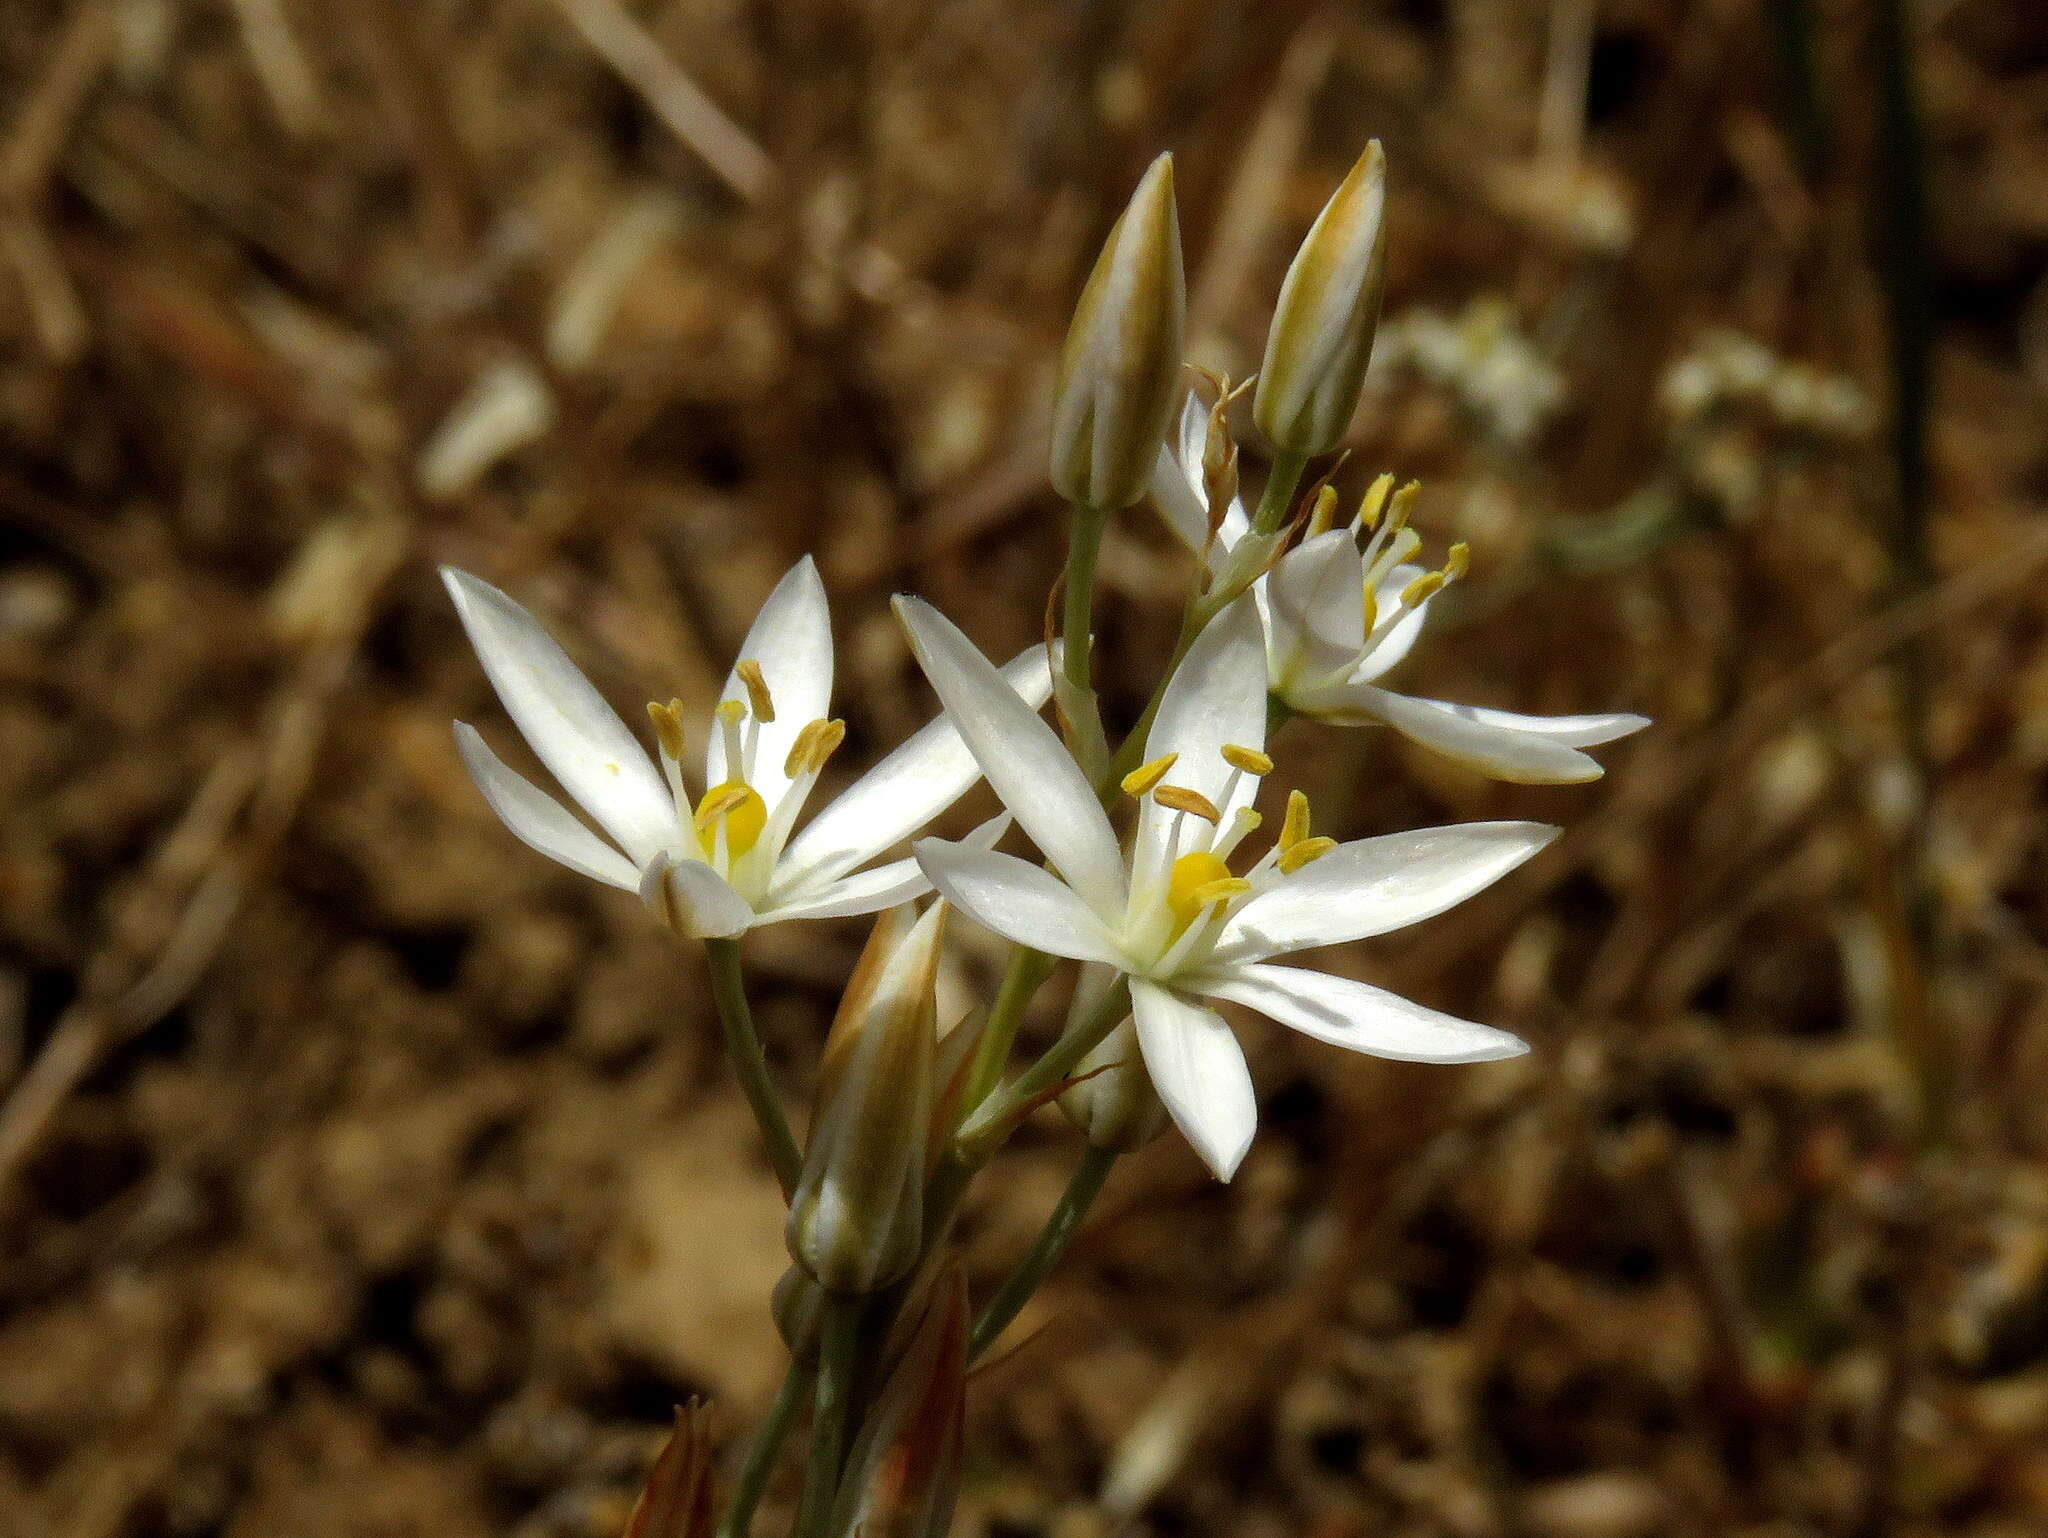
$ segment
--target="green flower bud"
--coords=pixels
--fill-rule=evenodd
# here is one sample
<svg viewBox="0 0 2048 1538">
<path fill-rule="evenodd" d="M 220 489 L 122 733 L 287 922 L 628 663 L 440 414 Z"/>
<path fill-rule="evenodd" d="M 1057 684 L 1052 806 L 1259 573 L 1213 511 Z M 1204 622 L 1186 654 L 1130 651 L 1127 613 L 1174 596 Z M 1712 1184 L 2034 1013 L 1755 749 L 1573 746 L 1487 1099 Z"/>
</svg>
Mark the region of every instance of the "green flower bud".
<svg viewBox="0 0 2048 1538">
<path fill-rule="evenodd" d="M 1322 211 L 1298 250 L 1284 281 L 1272 321 L 1254 401 L 1254 422 L 1275 449 L 1306 458 L 1338 448 L 1358 404 L 1380 314 L 1384 281 L 1385 160 L 1380 143 L 1372 141 Z"/>
<path fill-rule="evenodd" d="M 1060 1108 L 1095 1148 L 1128 1153 L 1149 1143 L 1164 1130 L 1168 1119 L 1144 1065 L 1133 1022 L 1128 1017 L 1077 1064 L 1073 1074 L 1076 1082 L 1059 1096 Z M 1091 1017 L 1116 979 L 1109 968 L 1092 964 L 1084 969 L 1069 1011 L 1070 1026 Z"/>
<path fill-rule="evenodd" d="M 927 1140 L 932 1119 L 935 1036 L 934 982 L 946 907 L 937 902 L 919 919 L 908 905 L 885 913 L 877 923 L 843 997 L 824 1050 L 815 1115 L 785 1230 L 792 1256 L 827 1292 L 864 1295 L 887 1285 L 906 1273 L 920 1253 Z"/>
<path fill-rule="evenodd" d="M 1062 496 L 1079 505 L 1108 511 L 1132 505 L 1146 496 L 1154 461 L 1180 397 L 1185 325 L 1186 292 L 1170 155 L 1161 155 L 1151 166 L 1110 233 L 1075 310 L 1060 361 L 1052 410 L 1051 481 Z"/>
<path fill-rule="evenodd" d="M 820 1341 L 824 1294 L 816 1281 L 801 1266 L 792 1265 L 778 1281 L 771 1294 L 771 1314 L 793 1360 L 804 1363 L 815 1362 Z"/>
</svg>

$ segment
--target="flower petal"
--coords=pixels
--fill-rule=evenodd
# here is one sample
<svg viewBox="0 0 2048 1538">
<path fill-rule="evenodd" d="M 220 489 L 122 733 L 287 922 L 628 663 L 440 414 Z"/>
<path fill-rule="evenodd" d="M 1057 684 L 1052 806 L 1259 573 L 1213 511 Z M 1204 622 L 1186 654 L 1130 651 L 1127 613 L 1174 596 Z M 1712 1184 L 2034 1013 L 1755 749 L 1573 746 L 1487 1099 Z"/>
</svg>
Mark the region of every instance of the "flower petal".
<svg viewBox="0 0 2048 1538">
<path fill-rule="evenodd" d="M 566 867 L 607 884 L 629 890 L 639 888 L 639 871 L 627 858 L 598 838 L 555 800 L 504 764 L 471 725 L 455 723 L 456 746 L 471 776 L 504 825 L 530 847 Z"/>
<path fill-rule="evenodd" d="M 1352 674 L 1352 682 L 1368 682 L 1379 678 L 1404 659 L 1420 636 L 1434 597 L 1424 600 L 1406 613 L 1374 647 Z M 1424 574 L 1424 568 L 1411 563 L 1396 565 L 1380 582 L 1375 593 L 1376 613 L 1382 617 L 1398 609 L 1401 594 L 1416 578 Z"/>
<path fill-rule="evenodd" d="M 1511 1033 L 1444 1014 L 1364 983 L 1306 968 L 1252 964 L 1220 968 L 1189 981 L 1206 994 L 1244 1005 L 1310 1037 L 1374 1056 L 1415 1062 L 1462 1063 L 1497 1060 L 1526 1054 L 1529 1045 Z"/>
<path fill-rule="evenodd" d="M 1226 827 L 1236 807 L 1250 804 L 1258 789 L 1257 778 L 1239 773 L 1235 792 L 1226 797 L 1225 788 L 1234 775 L 1221 750 L 1229 743 L 1257 750 L 1263 746 L 1266 726 L 1266 656 L 1257 610 L 1251 599 L 1241 597 L 1210 622 L 1190 648 L 1166 689 L 1143 751 L 1148 762 L 1170 753 L 1178 756 L 1166 779 L 1172 784 L 1196 791 L 1216 805 Z M 1156 866 L 1177 813 L 1148 798 L 1142 804 L 1136 846 L 1135 867 L 1150 873 Z"/>
<path fill-rule="evenodd" d="M 607 831 L 639 868 L 678 841 L 677 811 L 660 774 L 630 731 L 533 615 L 497 588 L 453 567 L 443 567 L 441 575 L 476 652 L 502 703 L 532 749 L 566 791 Z"/>
<path fill-rule="evenodd" d="M 720 701 L 751 698 L 737 668 L 750 659 L 759 665 L 773 705 L 775 720 L 759 725 L 751 782 L 771 814 L 791 783 L 783 768 L 789 751 L 804 726 L 829 714 L 834 670 L 832 634 L 826 596 L 813 559 L 806 555 L 782 578 L 758 612 L 720 694 Z M 723 783 L 737 772 L 727 764 L 723 732 L 711 732 L 706 771 L 707 787 Z"/>
<path fill-rule="evenodd" d="M 1384 933 L 1433 917 L 1489 886 L 1557 838 L 1558 828 L 1531 822 L 1487 822 L 1415 830 L 1343 844 L 1252 898 L 1233 916 L 1223 932 L 1217 954 L 1226 961 L 1257 960 L 1300 949 L 1337 944 Z"/>
<path fill-rule="evenodd" d="M 1150 490 L 1169 528 L 1191 552 L 1200 555 L 1209 539 L 1207 501 L 1201 466 L 1210 411 L 1192 390 L 1185 395 L 1177 429 L 1170 442 L 1161 444 L 1156 454 Z M 1228 552 L 1249 527 L 1250 521 L 1240 498 L 1234 498 L 1216 535 L 1214 554 Z"/>
<path fill-rule="evenodd" d="M 1051 954 L 1120 966 L 1124 961 L 1094 914 L 1068 886 L 1040 867 L 1015 857 L 936 839 L 923 839 L 914 846 L 915 857 L 939 893 L 976 922 L 1016 942 Z"/>
<path fill-rule="evenodd" d="M 1545 719 L 1403 695 L 1368 684 L 1354 684 L 1344 689 L 1345 710 L 1382 721 L 1410 739 L 1490 777 L 1510 782 L 1537 784 L 1577 783 L 1600 778 L 1603 766 L 1568 741 L 1579 730 L 1604 731 L 1605 726 L 1587 726 L 1587 722 L 1609 722 L 1611 718 L 1567 717 L 1564 736 L 1544 730 Z"/>
<path fill-rule="evenodd" d="M 926 725 L 822 809 L 793 840 L 778 867 L 775 883 L 792 895 L 853 868 L 907 838 L 965 793 L 982 776 L 980 767 L 949 715 L 941 715 Z M 1004 681 L 1034 710 L 1043 704 L 1052 689 L 1051 661 L 1043 644 L 1027 650 L 1001 670 Z"/>
<path fill-rule="evenodd" d="M 931 884 L 915 857 L 906 858 L 816 884 L 784 901 L 772 902 L 761 911 L 758 921 L 762 925 L 797 919 L 853 916 L 877 911 L 912 900 L 930 890 Z"/>
<path fill-rule="evenodd" d="M 1130 985 L 1141 1052 L 1154 1085 L 1174 1121 L 1199 1156 L 1219 1179 L 1229 1182 L 1247 1152 L 1256 1130 L 1257 1114 L 1255 1095 L 1243 1052 L 1226 1022 L 1214 1011 L 1144 979 L 1133 979 Z"/>
<path fill-rule="evenodd" d="M 674 860 L 664 856 L 651 863 L 640 884 L 643 898 L 666 916 L 679 933 L 695 938 L 727 938 L 743 933 L 757 922 L 754 910 L 723 878 L 699 860 Z"/>
<path fill-rule="evenodd" d="M 956 626 L 923 601 L 903 595 L 894 603 L 920 664 L 989 783 L 1038 846 L 1093 911 L 1107 922 L 1120 914 L 1125 898 L 1124 864 L 1116 836 L 1085 774 L 1060 740 Z"/>
<path fill-rule="evenodd" d="M 1356 664 L 1365 641 L 1361 558 L 1350 529 L 1337 527 L 1314 537 L 1284 554 L 1265 580 L 1272 653 L 1284 671 L 1316 678 Z"/>
</svg>

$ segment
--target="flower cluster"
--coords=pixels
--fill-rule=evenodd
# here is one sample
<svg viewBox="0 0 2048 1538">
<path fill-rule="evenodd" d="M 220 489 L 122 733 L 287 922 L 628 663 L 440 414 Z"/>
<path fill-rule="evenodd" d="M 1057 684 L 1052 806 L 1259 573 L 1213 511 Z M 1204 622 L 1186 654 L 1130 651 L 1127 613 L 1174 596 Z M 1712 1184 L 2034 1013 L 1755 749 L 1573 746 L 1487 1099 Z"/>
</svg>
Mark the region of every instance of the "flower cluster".
<svg viewBox="0 0 2048 1538">
<path fill-rule="evenodd" d="M 534 754 L 599 831 L 507 766 L 468 724 L 456 727 L 461 754 L 490 805 L 521 840 L 574 871 L 640 894 L 678 936 L 704 944 L 729 1045 L 789 1200 L 790 1271 L 776 1304 L 794 1355 L 787 1395 L 809 1395 L 814 1434 L 798 1533 L 835 1536 L 876 1521 L 942 1531 L 966 1367 L 1041 1280 L 1116 1157 L 1173 1124 L 1218 1178 L 1231 1179 L 1255 1137 L 1257 1100 L 1243 1050 L 1218 1004 L 1239 1006 L 1323 1042 L 1388 1059 L 1469 1064 L 1526 1052 L 1517 1036 L 1282 957 L 1399 930 L 1466 900 L 1542 850 L 1557 830 L 1531 822 L 1472 822 L 1344 842 L 1318 832 L 1303 790 L 1268 791 L 1283 761 L 1268 738 L 1289 722 L 1387 726 L 1413 742 L 1504 781 L 1568 784 L 1602 773 L 1588 751 L 1645 725 L 1632 714 L 1535 717 L 1400 694 L 1381 681 L 1421 639 L 1435 597 L 1468 570 L 1462 544 L 1426 565 L 1409 487 L 1380 476 L 1343 522 L 1332 489 L 1295 506 L 1306 461 L 1340 448 L 1356 410 L 1377 327 L 1384 262 L 1385 161 L 1372 145 L 1311 229 L 1284 283 L 1251 409 L 1271 462 L 1258 507 L 1241 501 L 1228 386 L 1207 405 L 1183 389 L 1184 288 L 1170 161 L 1156 162 L 1113 231 L 1083 295 L 1061 361 L 1052 419 L 1051 482 L 1073 505 L 1060 639 L 997 666 L 936 608 L 912 596 L 894 602 L 909 647 L 944 712 L 804 820 L 847 728 L 831 714 L 834 648 L 823 586 L 808 557 L 787 573 L 763 606 L 707 719 L 672 701 L 649 704 L 650 754 L 529 612 L 490 584 L 451 569 L 446 585 L 493 686 Z M 1107 518 L 1149 495 L 1196 562 L 1179 646 L 1142 719 L 1115 746 L 1092 685 L 1094 557 Z M 766 923 L 880 913 L 827 1042 L 807 1142 L 797 1146 L 748 1014 L 737 937 Z M 1032 1253 L 973 1323 L 947 1239 L 963 1186 L 1025 1116 L 1057 1098 L 1089 1145 L 1068 1196 Z M 933 992 L 949 909 L 1016 945 L 1001 990 L 967 1022 L 940 1022 Z M 1036 1061 L 1007 1073 L 1024 1010 L 1061 959 L 1081 964 L 1064 1031 Z M 917 835 L 981 779 L 1005 812 L 960 841 Z M 885 1382 L 865 1423 L 847 1418 L 853 1386 Z M 757 1481 L 744 1484 L 720 1532 L 743 1531 Z M 926 1472 L 908 1483 L 878 1473 L 906 1458 Z M 1030 855 L 997 849 L 1014 824 L 1033 845 Z M 1063 732 L 1039 713 L 1056 696 Z"/>
</svg>

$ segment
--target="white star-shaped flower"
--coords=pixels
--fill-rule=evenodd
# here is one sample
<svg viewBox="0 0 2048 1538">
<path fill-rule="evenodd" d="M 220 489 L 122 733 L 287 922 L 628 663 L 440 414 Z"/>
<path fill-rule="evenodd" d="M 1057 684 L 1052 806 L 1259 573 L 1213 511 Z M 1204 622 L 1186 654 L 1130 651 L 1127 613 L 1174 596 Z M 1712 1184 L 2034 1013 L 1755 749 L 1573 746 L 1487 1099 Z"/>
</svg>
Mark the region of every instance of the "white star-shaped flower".
<svg viewBox="0 0 2048 1538">
<path fill-rule="evenodd" d="M 1315 534 L 1287 552 L 1252 588 L 1265 627 L 1268 689 L 1294 712 L 1339 724 L 1383 723 L 1410 739 L 1495 779 L 1526 783 L 1571 783 L 1599 778 L 1603 767 L 1583 750 L 1629 735 L 1649 724 L 1643 716 L 1616 712 L 1547 718 L 1400 694 L 1376 681 L 1406 656 L 1420 634 L 1432 595 L 1463 569 L 1461 548 L 1442 572 L 1430 572 L 1408 561 L 1422 542 L 1405 524 L 1405 505 L 1396 505 L 1376 509 L 1376 528 L 1360 523 Z M 1174 533 L 1200 556 L 1219 563 L 1251 527 L 1242 505 L 1232 502 L 1212 540 L 1202 481 L 1201 453 L 1209 415 L 1190 392 L 1182 413 L 1178 449 L 1162 445 L 1155 464 L 1152 492 Z"/>
<path fill-rule="evenodd" d="M 897 607 L 920 663 L 996 793 L 1040 847 L 1053 869 L 963 843 L 923 839 L 914 850 L 939 893 L 984 926 L 1042 952 L 1106 965 L 1128 976 L 1141 1056 L 1176 1124 L 1219 1177 L 1229 1179 L 1249 1146 L 1257 1122 L 1252 1086 L 1240 1045 L 1207 999 L 1231 999 L 1318 1039 L 1381 1057 L 1452 1064 L 1511 1057 L 1527 1049 L 1514 1035 L 1430 1010 L 1361 981 L 1270 963 L 1276 955 L 1385 933 L 1439 913 L 1488 885 L 1550 842 L 1557 830 L 1534 823 L 1501 822 L 1442 827 L 1340 844 L 1310 835 L 1306 800 L 1295 792 L 1278 842 L 1239 876 L 1230 867 L 1239 843 L 1261 823 L 1250 802 L 1272 761 L 1265 756 L 1265 657 L 1257 614 L 1248 598 L 1229 606 L 1196 640 L 1163 697 L 1145 749 L 1150 761 L 1124 783 L 1142 801 L 1128 857 L 1085 774 L 1058 739 L 956 627 L 918 599 L 898 598 Z"/>
<path fill-rule="evenodd" d="M 600 838 L 555 799 L 506 766 L 470 725 L 456 723 L 457 746 L 474 780 L 505 825 L 529 846 L 566 867 L 616 887 L 638 891 L 682 933 L 725 938 L 771 922 L 878 912 L 924 893 L 929 884 L 911 857 L 863 870 L 876 856 L 904 841 L 966 792 L 981 775 L 974 758 L 946 718 L 934 719 L 796 830 L 797 819 L 845 728 L 828 714 L 835 660 L 826 597 L 813 562 L 807 556 L 784 576 L 756 617 L 716 709 L 700 794 L 691 798 L 681 765 L 683 735 L 674 704 L 649 706 L 658 739 L 660 767 L 531 613 L 492 585 L 451 567 L 441 573 L 468 634 L 502 703 L 542 764 L 610 839 Z M 1051 670 L 1043 646 L 1016 658 L 1000 675 L 1013 703 L 1029 715 L 1050 693 Z"/>
</svg>

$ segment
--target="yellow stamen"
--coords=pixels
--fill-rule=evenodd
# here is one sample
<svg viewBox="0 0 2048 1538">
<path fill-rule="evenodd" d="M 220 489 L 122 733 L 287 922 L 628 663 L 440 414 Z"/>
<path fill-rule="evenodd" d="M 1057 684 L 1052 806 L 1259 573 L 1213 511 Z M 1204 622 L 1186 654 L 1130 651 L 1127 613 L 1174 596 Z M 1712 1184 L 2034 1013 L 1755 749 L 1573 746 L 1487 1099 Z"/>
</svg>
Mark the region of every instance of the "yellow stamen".
<svg viewBox="0 0 2048 1538">
<path fill-rule="evenodd" d="M 1268 775 L 1274 769 L 1274 761 L 1262 751 L 1237 744 L 1225 744 L 1221 750 L 1221 755 L 1231 767 L 1256 776 Z"/>
<path fill-rule="evenodd" d="M 1465 575 L 1470 566 L 1470 550 L 1468 544 L 1461 542 L 1452 545 L 1449 550 L 1444 568 L 1445 582 L 1455 581 Z"/>
<path fill-rule="evenodd" d="M 1409 519 L 1413 505 L 1421 490 L 1419 482 L 1410 480 L 1394 493 L 1391 499 L 1388 517 L 1391 531 L 1398 532 L 1405 527 Z"/>
<path fill-rule="evenodd" d="M 755 719 L 764 724 L 774 722 L 775 714 L 772 698 L 759 663 L 752 659 L 743 659 L 736 665 L 735 672 L 747 690 Z"/>
<path fill-rule="evenodd" d="M 1394 475 L 1390 472 L 1383 472 L 1371 485 L 1362 500 L 1357 517 L 1358 523 L 1368 532 L 1376 530 L 1394 487 Z"/>
<path fill-rule="evenodd" d="M 735 699 L 728 699 L 720 703 L 713 712 L 721 726 L 731 727 L 736 726 L 744 720 L 746 713 L 746 705 Z"/>
<path fill-rule="evenodd" d="M 1362 634 L 1369 637 L 1376 627 L 1378 618 L 1378 609 L 1376 588 L 1374 583 L 1369 577 L 1362 585 Z"/>
<path fill-rule="evenodd" d="M 1411 581 L 1402 591 L 1399 602 L 1405 607 L 1414 607 L 1432 596 L 1444 586 L 1447 576 L 1441 571 L 1425 572 Z"/>
<path fill-rule="evenodd" d="M 846 733 L 845 723 L 840 720 L 819 719 L 806 724 L 801 730 L 785 759 L 784 774 L 793 780 L 804 773 L 820 771 L 844 740 Z"/>
<path fill-rule="evenodd" d="M 718 824 L 724 820 L 727 854 L 735 859 L 751 850 L 760 836 L 767 819 L 765 803 L 757 791 L 742 781 L 730 780 L 706 790 L 694 814 L 693 824 L 708 854 L 714 849 Z"/>
<path fill-rule="evenodd" d="M 1192 814 L 1214 824 L 1220 823 L 1220 813 L 1211 801 L 1200 793 L 1189 788 L 1162 784 L 1152 791 L 1152 797 L 1155 802 L 1176 811 Z"/>
<path fill-rule="evenodd" d="M 1243 877 L 1227 876 L 1210 881 L 1195 889 L 1192 895 L 1198 905 L 1205 907 L 1224 900 L 1249 893 L 1252 889 L 1252 883 Z"/>
<path fill-rule="evenodd" d="M 654 727 L 662 754 L 670 760 L 680 761 L 684 752 L 684 739 L 680 718 L 680 702 L 672 700 L 665 705 L 655 702 L 648 703 L 647 710 Z"/>
<path fill-rule="evenodd" d="M 1290 874 L 1327 854 L 1338 846 L 1335 839 L 1324 836 L 1316 836 L 1299 841 L 1282 853 L 1277 862 L 1278 869 L 1284 874 Z"/>
<path fill-rule="evenodd" d="M 1309 836 L 1311 824 L 1309 801 L 1302 791 L 1296 789 L 1289 792 L 1287 809 L 1278 841 L 1278 845 L 1283 855 Z"/>
<path fill-rule="evenodd" d="M 1332 527 L 1339 498 L 1334 486 L 1325 484 L 1318 493 L 1306 530 L 1304 538 L 1312 538 L 1325 532 Z"/>
<path fill-rule="evenodd" d="M 1166 902 L 1176 921 L 1175 936 L 1186 929 L 1215 898 L 1201 895 L 1216 887 L 1236 880 L 1220 858 L 1205 850 L 1181 855 L 1172 866 Z"/>
<path fill-rule="evenodd" d="M 1130 772 L 1121 780 L 1121 788 L 1126 794 L 1136 798 L 1142 798 L 1157 786 L 1177 761 L 1178 753 L 1168 753 Z"/>
</svg>

